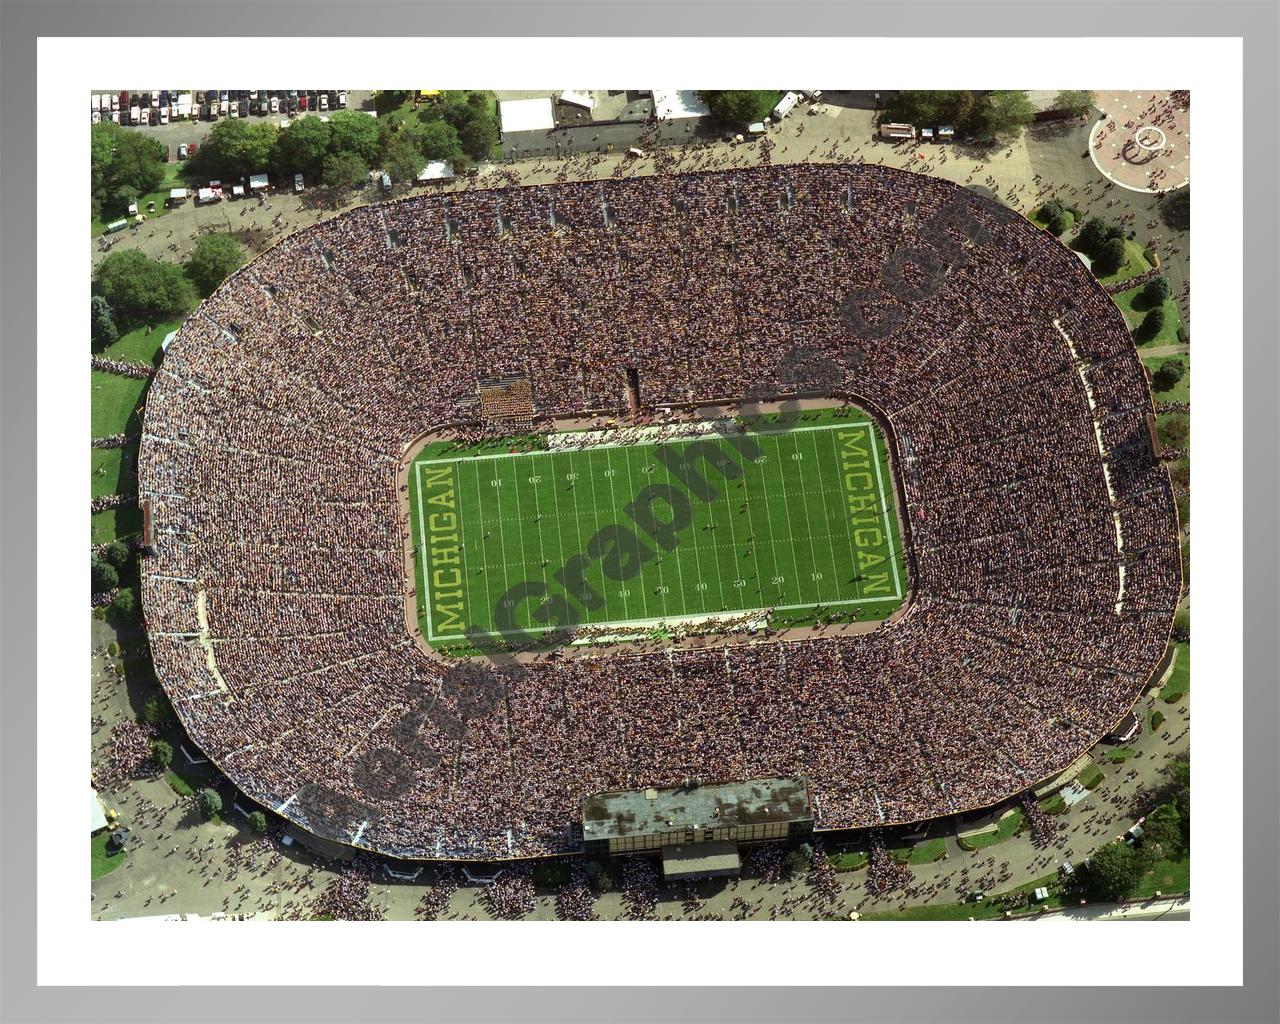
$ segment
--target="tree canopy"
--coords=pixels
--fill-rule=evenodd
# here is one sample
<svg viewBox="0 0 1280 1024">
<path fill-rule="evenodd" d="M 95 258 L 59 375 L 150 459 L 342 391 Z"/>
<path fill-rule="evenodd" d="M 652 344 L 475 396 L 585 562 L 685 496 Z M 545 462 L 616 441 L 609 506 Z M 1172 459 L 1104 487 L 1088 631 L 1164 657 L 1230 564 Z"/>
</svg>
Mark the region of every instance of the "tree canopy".
<svg viewBox="0 0 1280 1024">
<path fill-rule="evenodd" d="M 885 120 L 925 126 L 950 125 L 964 131 L 975 104 L 974 94 L 967 90 L 904 90 L 897 93 L 890 99 L 886 107 Z"/>
<path fill-rule="evenodd" d="M 427 160 L 453 160 L 462 155 L 462 147 L 457 130 L 453 125 L 444 120 L 430 121 L 415 120 L 404 125 L 397 137 L 409 138 Z"/>
<path fill-rule="evenodd" d="M 1170 294 L 1170 284 L 1164 276 L 1157 276 L 1150 279 L 1144 286 L 1141 294 L 1144 301 L 1153 305 L 1164 302 Z"/>
<path fill-rule="evenodd" d="M 150 135 L 125 129 L 113 122 L 91 126 L 91 202 L 94 215 L 99 216 L 105 211 L 122 212 L 128 204 L 143 195 L 156 191 L 164 178 L 165 147 Z"/>
<path fill-rule="evenodd" d="M 401 134 L 391 140 L 384 156 L 383 167 L 396 182 L 413 182 L 426 165 L 427 160 L 409 136 Z"/>
<path fill-rule="evenodd" d="M 329 152 L 332 136 L 331 123 L 323 121 L 318 117 L 302 117 L 292 122 L 287 129 L 280 132 L 276 141 L 273 163 L 279 173 L 286 174 L 302 173 L 314 177 L 321 172 L 325 155 Z"/>
<path fill-rule="evenodd" d="M 1110 842 L 1095 852 L 1081 872 L 1086 890 L 1093 898 L 1110 899 L 1122 899 L 1130 895 L 1139 883 L 1145 870 L 1145 862 L 1130 845 L 1122 842 Z"/>
<path fill-rule="evenodd" d="M 1034 121 L 1035 110 L 1026 91 L 1014 90 L 987 92 L 977 100 L 965 123 L 967 132 L 980 142 L 1003 144 L 1016 140 L 1025 128 Z"/>
<path fill-rule="evenodd" d="M 151 744 L 151 758 L 161 769 L 166 769 L 171 765 L 173 758 L 173 749 L 170 743 L 162 739 L 154 739 Z"/>
<path fill-rule="evenodd" d="M 225 278 L 245 262 L 244 251 L 238 242 L 226 232 L 201 235 L 187 263 L 187 273 L 202 296 L 209 296 Z"/>
<path fill-rule="evenodd" d="M 1093 258 L 1093 268 L 1098 276 L 1106 276 L 1116 273 L 1124 264 L 1126 260 L 1126 251 L 1123 237 L 1108 237 L 1099 248 Z"/>
<path fill-rule="evenodd" d="M 215 790 L 206 787 L 200 790 L 197 795 L 198 808 L 204 817 L 211 818 L 221 812 L 223 805 L 221 797 Z"/>
<path fill-rule="evenodd" d="M 1181 359 L 1171 358 L 1164 363 L 1152 374 L 1152 383 L 1154 391 L 1168 391 L 1181 381 L 1185 374 L 1185 364 Z"/>
<path fill-rule="evenodd" d="M 377 121 L 361 111 L 343 110 L 330 115 L 329 126 L 331 130 L 330 152 L 334 154 L 355 154 L 367 167 L 377 162 L 381 149 L 381 134 Z"/>
<path fill-rule="evenodd" d="M 110 253 L 99 263 L 94 273 L 94 292 L 108 303 L 117 321 L 138 321 L 162 319 L 187 310 L 194 302 L 194 292 L 190 282 L 179 265 L 152 260 L 136 249 Z"/>
<path fill-rule="evenodd" d="M 1077 116 L 1087 116 L 1094 105 L 1095 98 L 1093 91 L 1081 90 L 1065 90 L 1057 93 L 1053 103 L 1053 109 L 1069 112 Z"/>
<path fill-rule="evenodd" d="M 118 331 L 114 322 L 110 307 L 105 298 L 99 295 L 91 296 L 91 339 L 93 351 L 100 352 L 114 342 L 118 336 Z"/>
<path fill-rule="evenodd" d="M 706 102 L 713 117 L 724 124 L 736 127 L 744 127 L 767 116 L 777 103 L 781 94 L 779 90 L 709 90 L 700 92 L 701 99 Z"/>
<path fill-rule="evenodd" d="M 115 567 L 107 562 L 94 558 L 91 562 L 91 583 L 93 592 L 97 593 L 111 590 L 118 586 L 119 580 L 118 573 Z"/>
<path fill-rule="evenodd" d="M 191 162 L 194 170 L 212 179 L 232 179 L 263 172 L 272 162 L 278 133 L 277 127 L 270 121 L 250 121 L 243 119 L 222 120 L 215 125 Z"/>
<path fill-rule="evenodd" d="M 364 161 L 356 154 L 351 152 L 342 152 L 329 154 L 324 160 L 322 176 L 323 183 L 328 187 L 340 189 L 347 189 L 359 187 L 368 181 L 368 168 Z"/>
</svg>

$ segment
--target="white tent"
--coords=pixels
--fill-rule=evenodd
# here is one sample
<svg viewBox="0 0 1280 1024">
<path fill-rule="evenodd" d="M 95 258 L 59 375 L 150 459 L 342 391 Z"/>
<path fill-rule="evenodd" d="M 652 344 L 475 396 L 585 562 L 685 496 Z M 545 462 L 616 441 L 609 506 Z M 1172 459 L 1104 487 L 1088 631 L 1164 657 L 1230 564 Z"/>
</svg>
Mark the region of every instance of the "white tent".
<svg viewBox="0 0 1280 1024">
<path fill-rule="evenodd" d="M 697 90 L 667 90 L 653 89 L 652 94 L 656 118 L 660 120 L 694 118 L 706 117 L 710 113 L 708 105 L 698 96 Z"/>
<path fill-rule="evenodd" d="M 268 174 L 263 173 L 250 175 L 249 184 L 250 189 L 255 191 L 260 189 L 265 190 L 269 187 Z"/>
<path fill-rule="evenodd" d="M 180 203 L 185 202 L 188 197 L 188 190 L 185 188 L 172 188 L 169 193 L 169 199 L 171 203 Z"/>
<path fill-rule="evenodd" d="M 555 127 L 552 98 L 548 97 L 502 101 L 499 106 L 502 133 L 543 130 L 548 131 Z"/>
<path fill-rule="evenodd" d="M 432 161 L 427 163 L 417 180 L 421 182 L 432 181 L 448 181 L 454 177 L 454 172 L 450 163 L 446 161 Z"/>
<path fill-rule="evenodd" d="M 95 790 L 91 787 L 90 815 L 91 819 L 91 835 L 96 834 L 107 827 L 107 820 L 101 803 Z"/>
<path fill-rule="evenodd" d="M 594 99 L 590 92 L 583 90 L 563 90 L 559 97 L 561 102 L 583 108 L 589 112 L 593 110 L 594 106 Z"/>
</svg>

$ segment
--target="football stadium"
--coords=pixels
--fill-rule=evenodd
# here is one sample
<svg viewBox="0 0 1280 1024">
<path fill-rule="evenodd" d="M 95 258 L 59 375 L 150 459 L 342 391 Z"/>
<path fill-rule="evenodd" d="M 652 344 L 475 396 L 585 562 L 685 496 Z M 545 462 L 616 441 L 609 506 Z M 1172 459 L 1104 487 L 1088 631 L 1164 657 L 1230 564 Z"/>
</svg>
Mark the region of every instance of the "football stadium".
<svg viewBox="0 0 1280 1024">
<path fill-rule="evenodd" d="M 443 193 L 358 208 L 289 235 L 226 280 L 179 329 L 148 392 L 139 460 L 144 618 L 157 674 L 192 741 L 248 797 L 322 838 L 400 858 L 509 859 L 583 850 L 583 803 L 598 794 L 682 794 L 693 783 L 732 788 L 752 780 L 804 780 L 796 817 L 820 830 L 904 825 L 995 805 L 1063 771 L 1124 718 L 1163 658 L 1181 585 L 1176 505 L 1153 439 L 1151 394 L 1123 316 L 1075 253 L 1010 209 L 947 181 L 874 165 L 800 165 Z"/>
</svg>

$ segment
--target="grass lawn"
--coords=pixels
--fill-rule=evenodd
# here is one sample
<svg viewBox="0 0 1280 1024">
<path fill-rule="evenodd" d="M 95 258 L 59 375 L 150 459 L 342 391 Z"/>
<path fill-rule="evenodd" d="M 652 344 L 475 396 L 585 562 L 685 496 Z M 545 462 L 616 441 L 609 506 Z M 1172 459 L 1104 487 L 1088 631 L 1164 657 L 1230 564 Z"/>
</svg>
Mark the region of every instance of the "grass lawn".
<svg viewBox="0 0 1280 1024">
<path fill-rule="evenodd" d="M 1038 801 L 1040 808 L 1044 813 L 1051 815 L 1056 815 L 1064 813 L 1067 809 L 1065 799 L 1060 792 L 1056 792 Z"/>
<path fill-rule="evenodd" d="M 865 867 L 869 860 L 868 854 L 860 851 L 850 851 L 828 855 L 829 860 L 837 872 L 844 872 L 858 870 Z"/>
<path fill-rule="evenodd" d="M 1133 894 L 1134 898 L 1151 898 L 1157 890 L 1165 894 L 1186 892 L 1190 885 L 1190 866 L 1189 857 L 1178 861 L 1160 860 L 1146 873 Z"/>
<path fill-rule="evenodd" d="M 108 449 L 91 449 L 91 493 L 93 498 L 116 493 L 127 494 L 135 494 L 137 489 L 136 472 L 137 444 L 133 444 L 124 448 Z"/>
<path fill-rule="evenodd" d="M 1172 297 L 1165 299 L 1163 303 L 1165 320 L 1160 331 L 1150 336 L 1143 336 L 1138 333 L 1138 329 L 1147 313 L 1153 307 L 1142 299 L 1142 288 L 1136 288 L 1113 295 L 1113 300 L 1123 313 L 1131 331 L 1135 333 L 1135 339 L 1143 346 L 1169 345 L 1178 343 L 1178 331 L 1182 323 L 1177 303 Z"/>
<path fill-rule="evenodd" d="M 142 512 L 140 506 L 133 505 L 91 514 L 91 543 L 96 544 L 103 544 L 115 539 L 123 539 L 127 537 L 140 534 L 142 529 Z"/>
<path fill-rule="evenodd" d="M 1165 703 L 1172 704 L 1182 699 L 1189 691 L 1189 667 L 1190 661 L 1189 644 L 1179 643 L 1174 645 L 1178 652 L 1176 662 L 1168 680 L 1161 691 L 1161 696 Z"/>
<path fill-rule="evenodd" d="M 1042 208 L 1037 208 L 1028 218 L 1032 223 L 1044 230 L 1048 230 L 1048 224 L 1041 214 Z M 1075 223 L 1074 215 L 1070 211 L 1066 211 L 1067 225 L 1062 234 L 1064 236 L 1071 230 Z"/>
<path fill-rule="evenodd" d="M 1143 363 L 1153 375 L 1158 369 L 1171 360 L 1181 360 L 1187 370 L 1180 381 L 1167 391 L 1152 391 L 1156 401 L 1167 401 L 1190 402 L 1190 354 L 1185 354 L 1171 356 L 1143 356 Z"/>
<path fill-rule="evenodd" d="M 149 221 L 157 219 L 167 212 L 166 202 L 171 188 L 187 187 L 181 173 L 184 164 L 175 159 L 163 164 L 165 175 L 156 191 L 140 197 L 137 202 L 139 212 Z M 101 218 L 91 218 L 91 236 L 95 237 L 102 234 L 109 223 L 127 217 L 126 208 L 114 208 L 108 206 L 103 209 Z M 153 200 L 156 204 L 156 213 L 147 213 L 147 203 Z"/>
<path fill-rule="evenodd" d="M 892 856 L 901 861 L 911 864 L 920 865 L 932 863 L 942 858 L 945 853 L 945 838 L 936 838 L 923 841 L 912 846 L 893 849 L 889 851 Z"/>
<path fill-rule="evenodd" d="M 1091 763 L 1077 776 L 1076 781 L 1086 789 L 1092 790 L 1099 786 L 1104 779 L 1105 775 L 1096 763 Z"/>
<path fill-rule="evenodd" d="M 1108 752 L 1107 757 L 1108 761 L 1113 764 L 1122 764 L 1134 756 L 1134 750 L 1129 747 L 1120 747 L 1112 750 Z"/>
<path fill-rule="evenodd" d="M 127 853 L 118 853 L 108 857 L 107 848 L 111 833 L 109 828 L 91 837 L 91 878 L 96 879 L 110 873 L 122 865 L 127 857 Z"/>
<path fill-rule="evenodd" d="M 1190 417 L 1188 413 L 1176 412 L 1157 413 L 1156 420 L 1156 429 L 1157 437 L 1163 445 L 1183 449 L 1188 447 L 1190 424 Z"/>
<path fill-rule="evenodd" d="M 121 433 L 136 433 L 141 431 L 141 418 L 138 413 L 148 381 L 144 379 L 135 379 L 93 370 L 91 374 L 91 437 L 106 437 Z"/>
<path fill-rule="evenodd" d="M 1125 239 L 1126 262 L 1113 274 L 1105 276 L 1098 276 L 1098 280 L 1105 285 L 1110 285 L 1128 280 L 1152 269 L 1152 265 L 1146 258 L 1144 254 L 1144 247 L 1136 241 Z M 1072 247 L 1077 248 L 1073 242 Z"/>
<path fill-rule="evenodd" d="M 161 351 L 161 343 L 166 335 L 181 326 L 184 317 L 160 322 L 151 325 L 151 333 L 147 334 L 147 325 L 140 325 L 123 334 L 111 345 L 101 353 L 108 358 L 158 365 Z"/>
<path fill-rule="evenodd" d="M 1021 830 L 1023 823 L 1023 814 L 1021 809 L 1015 808 L 1012 812 L 1008 813 L 999 820 L 996 830 L 982 834 L 958 838 L 958 842 L 962 849 L 971 851 L 983 849 L 1004 841 L 1014 836 Z"/>
</svg>

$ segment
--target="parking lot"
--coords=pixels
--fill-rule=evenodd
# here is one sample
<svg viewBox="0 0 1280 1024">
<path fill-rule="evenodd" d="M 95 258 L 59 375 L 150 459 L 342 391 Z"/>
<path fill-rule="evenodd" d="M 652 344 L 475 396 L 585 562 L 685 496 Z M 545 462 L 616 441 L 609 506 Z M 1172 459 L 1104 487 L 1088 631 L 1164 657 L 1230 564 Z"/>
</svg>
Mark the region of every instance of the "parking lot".
<svg viewBox="0 0 1280 1024">
<path fill-rule="evenodd" d="M 127 129 L 144 133 L 156 139 L 169 148 L 172 156 L 176 156 L 177 146 L 182 143 L 202 143 L 215 125 L 226 119 L 220 117 L 217 121 L 203 120 L 190 120 L 172 121 L 166 125 L 129 125 Z M 347 92 L 347 110 L 372 110 L 374 106 L 374 90 L 352 90 Z M 250 114 L 246 120 L 256 121 L 273 119 L 277 121 L 289 121 L 289 115 Z M 294 116 L 311 116 L 322 112 L 309 110 L 304 114 L 300 113 Z M 91 95 L 110 94 L 110 90 L 94 90 Z M 121 90 L 115 90 L 117 96 Z"/>
</svg>

